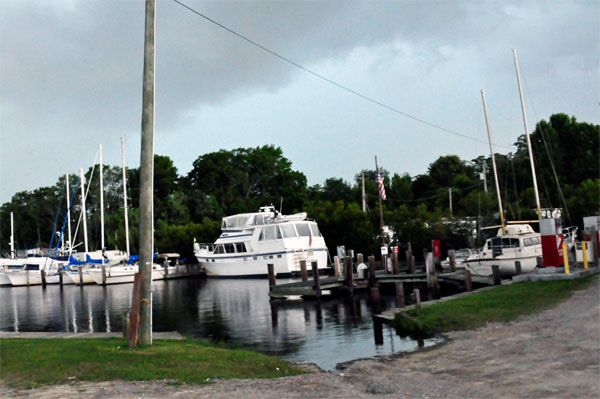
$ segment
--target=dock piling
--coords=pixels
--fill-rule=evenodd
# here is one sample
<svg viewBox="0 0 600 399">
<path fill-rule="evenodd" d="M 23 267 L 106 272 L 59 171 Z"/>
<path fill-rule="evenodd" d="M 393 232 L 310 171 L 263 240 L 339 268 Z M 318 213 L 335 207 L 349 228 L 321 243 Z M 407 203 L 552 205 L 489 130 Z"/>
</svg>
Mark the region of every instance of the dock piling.
<svg viewBox="0 0 600 399">
<path fill-rule="evenodd" d="M 466 289 L 468 292 L 472 291 L 472 282 L 471 273 L 468 269 L 466 270 L 465 271 L 465 281 Z"/>
<path fill-rule="evenodd" d="M 347 291 L 351 294 L 353 293 L 353 285 L 354 287 L 353 278 L 353 271 L 352 258 L 350 257 L 346 257 L 345 262 L 345 283 Z"/>
<path fill-rule="evenodd" d="M 128 332 L 128 347 L 133 348 L 137 346 L 139 338 L 140 316 L 142 297 L 142 286 L 144 278 L 143 272 L 136 273 L 134 278 L 133 293 L 130 316 Z"/>
<path fill-rule="evenodd" d="M 520 275 L 522 272 L 521 262 L 519 261 L 515 261 L 515 275 Z"/>
<path fill-rule="evenodd" d="M 369 267 L 369 278 L 368 283 L 369 287 L 373 287 L 375 284 L 375 258 L 374 256 L 370 256 L 368 257 Z"/>
<path fill-rule="evenodd" d="M 84 286 L 83 285 L 82 268 L 81 264 L 80 266 L 78 266 L 79 284 L 80 287 Z M 104 272 L 103 275 L 103 282 L 105 281 L 104 276 Z"/>
<path fill-rule="evenodd" d="M 341 270 L 340 260 L 338 256 L 336 256 L 338 255 L 334 256 L 334 269 L 336 277 L 341 278 L 343 274 Z"/>
<path fill-rule="evenodd" d="M 269 288 L 271 291 L 272 287 L 276 286 L 276 279 L 274 269 L 274 264 L 267 264 L 268 272 Z"/>
<path fill-rule="evenodd" d="M 449 250 L 448 253 L 451 273 L 456 271 L 456 266 L 455 251 L 453 250 Z"/>
<path fill-rule="evenodd" d="M 317 297 L 321 297 L 321 292 L 318 267 L 318 262 L 316 261 L 312 261 L 311 264 L 313 276 L 314 286 L 315 293 Z"/>
<path fill-rule="evenodd" d="M 414 289 L 413 292 L 415 299 L 415 307 L 416 309 L 420 309 L 421 307 L 421 301 L 420 290 L 418 289 Z"/>
<path fill-rule="evenodd" d="M 380 314 L 381 312 L 381 297 L 379 289 L 377 286 L 373 286 L 370 290 L 370 295 L 372 303 L 372 310 L 373 314 Z"/>
<path fill-rule="evenodd" d="M 102 286 L 106 286 L 106 268 L 104 264 L 101 266 L 102 272 Z M 81 278 L 80 280 L 81 284 L 83 284 L 83 282 Z M 80 269 L 80 274 L 81 272 L 81 267 Z M 81 273 L 80 276 L 81 277 Z"/>
<path fill-rule="evenodd" d="M 403 283 L 401 282 L 397 282 L 396 284 L 395 282 L 396 300 L 396 306 L 399 308 L 405 308 L 404 291 Z"/>
<path fill-rule="evenodd" d="M 393 274 L 399 274 L 399 266 L 398 255 L 397 253 L 393 253 L 392 256 Z"/>
<path fill-rule="evenodd" d="M 42 287 L 45 288 L 46 288 L 46 274 L 45 270 L 42 270 L 40 271 L 41 275 Z"/>
<path fill-rule="evenodd" d="M 493 281 L 495 286 L 496 285 L 500 285 L 501 283 L 500 274 L 499 265 L 492 265 Z"/>
<path fill-rule="evenodd" d="M 64 270 L 59 270 L 59 284 L 62 291 L 63 287 L 63 279 L 64 275 L 63 277 Z"/>
<path fill-rule="evenodd" d="M 307 275 L 306 260 L 302 260 L 300 261 L 301 277 L 302 281 L 307 281 L 308 277 Z"/>
</svg>

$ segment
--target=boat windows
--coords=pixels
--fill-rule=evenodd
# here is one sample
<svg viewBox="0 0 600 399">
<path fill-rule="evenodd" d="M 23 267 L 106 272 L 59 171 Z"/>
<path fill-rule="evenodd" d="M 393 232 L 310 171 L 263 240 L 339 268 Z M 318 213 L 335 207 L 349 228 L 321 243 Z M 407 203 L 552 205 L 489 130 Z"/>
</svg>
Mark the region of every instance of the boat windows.
<svg viewBox="0 0 600 399">
<path fill-rule="evenodd" d="M 246 223 L 248 219 L 248 215 L 238 215 L 236 216 L 232 216 L 224 218 L 223 219 L 222 225 L 222 229 L 231 228 L 242 228 Z"/>
<path fill-rule="evenodd" d="M 221 254 L 225 253 L 225 252 L 224 248 L 222 244 L 218 244 L 215 249 L 214 252 L 214 254 Z"/>
<path fill-rule="evenodd" d="M 534 238 L 524 238 L 523 242 L 525 247 L 536 245 Z"/>
<path fill-rule="evenodd" d="M 289 223 L 285 223 L 280 225 L 282 233 L 284 238 L 293 238 L 297 237 L 293 224 Z"/>
<path fill-rule="evenodd" d="M 245 245 L 245 243 L 235 243 L 236 251 L 238 253 L 243 253 L 247 252 Z"/>
<path fill-rule="evenodd" d="M 309 223 L 310 228 L 313 236 L 318 237 L 322 236 L 321 235 L 321 234 L 318 227 L 316 223 Z"/>
<path fill-rule="evenodd" d="M 264 225 L 264 215 L 255 215 L 254 218 L 253 224 L 256 225 Z"/>
<path fill-rule="evenodd" d="M 267 226 L 269 227 L 264 227 L 261 232 L 259 237 L 259 241 L 274 240 L 283 238 L 282 237 L 280 229 L 279 231 L 279 226 Z"/>
<path fill-rule="evenodd" d="M 312 235 L 309 227 L 307 223 L 298 223 L 295 225 L 299 236 L 310 236 Z"/>
<path fill-rule="evenodd" d="M 235 249 L 234 244 L 228 243 L 223 245 L 226 253 L 235 253 Z"/>
<path fill-rule="evenodd" d="M 519 243 L 519 239 L 517 238 L 502 238 L 502 247 L 505 248 L 516 248 L 520 246 Z"/>
</svg>

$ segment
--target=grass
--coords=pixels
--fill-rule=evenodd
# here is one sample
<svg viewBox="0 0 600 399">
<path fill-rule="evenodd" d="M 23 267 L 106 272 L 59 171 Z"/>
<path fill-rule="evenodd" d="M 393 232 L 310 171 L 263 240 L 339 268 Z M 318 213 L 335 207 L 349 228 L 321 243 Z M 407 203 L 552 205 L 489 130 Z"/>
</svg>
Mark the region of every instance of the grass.
<svg viewBox="0 0 600 399">
<path fill-rule="evenodd" d="M 214 345 L 202 340 L 154 340 L 152 346 L 132 349 L 127 348 L 126 340 L 117 338 L 101 338 L 99 339 L 0 339 L 0 378 L 4 384 L 16 388 L 34 388 L 40 386 L 80 381 L 141 380 L 157 380 L 168 379 L 174 384 L 197 384 L 206 383 L 215 378 L 269 378 L 301 374 L 303 371 L 280 359 L 244 349 L 234 349 Z"/>
<path fill-rule="evenodd" d="M 463 330 L 476 328 L 490 322 L 505 322 L 513 320 L 520 316 L 537 312 L 549 308 L 570 297 L 574 290 L 584 289 L 594 283 L 598 283 L 598 279 L 594 277 L 562 281 L 532 282 L 515 283 L 476 293 L 468 296 L 437 303 L 417 309 L 412 309 L 407 312 L 408 318 L 397 314 L 394 324 L 398 329 L 410 335 L 423 336 L 455 330 Z"/>
</svg>

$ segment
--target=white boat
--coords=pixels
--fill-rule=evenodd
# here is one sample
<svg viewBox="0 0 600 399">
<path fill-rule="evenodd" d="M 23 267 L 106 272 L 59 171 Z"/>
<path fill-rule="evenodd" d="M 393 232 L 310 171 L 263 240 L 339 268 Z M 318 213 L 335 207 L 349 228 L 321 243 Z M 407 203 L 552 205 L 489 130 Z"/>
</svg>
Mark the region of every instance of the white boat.
<svg viewBox="0 0 600 399">
<path fill-rule="evenodd" d="M 512 275 L 516 274 L 515 261 L 521 262 L 521 269 L 523 273 L 531 272 L 537 267 L 537 257 L 542 255 L 542 251 L 540 234 L 535 232 L 529 224 L 513 224 L 505 227 L 505 234 L 500 227 L 496 236 L 491 238 L 487 239 L 482 249 L 477 253 L 467 258 L 464 262 L 465 267 L 474 274 L 481 276 L 492 276 L 492 265 L 498 265 L 500 270 L 501 275 Z"/>
<path fill-rule="evenodd" d="M 310 270 L 312 260 L 316 261 L 319 269 L 327 268 L 328 251 L 324 239 L 319 230 L 316 222 L 306 218 L 306 213 L 283 216 L 271 206 L 260 208 L 260 212 L 239 214 L 222 218 L 222 233 L 214 244 L 206 244 L 194 243 L 194 253 L 199 263 L 206 271 L 208 276 L 221 276 L 225 277 L 244 276 L 264 276 L 268 274 L 267 264 L 273 264 L 275 273 L 279 275 L 287 275 L 300 272 L 300 261 L 307 260 L 307 269 Z"/>
<path fill-rule="evenodd" d="M 125 264 L 126 265 L 119 265 L 106 268 L 106 284 L 110 284 L 133 283 L 135 274 L 140 270 L 138 264 L 129 265 Z M 89 276 L 93 279 L 95 283 L 102 285 L 103 283 L 102 272 L 102 268 L 90 268 L 88 270 Z M 161 270 L 161 266 L 153 263 L 152 280 L 159 280 L 163 278 L 163 274 Z"/>
<path fill-rule="evenodd" d="M 180 259 L 180 255 L 176 253 L 157 254 L 157 261 L 160 265 L 162 274 L 164 279 L 171 279 L 187 277 L 200 274 L 200 266 L 198 265 L 183 264 Z"/>
<path fill-rule="evenodd" d="M 42 285 L 42 271 L 46 271 L 46 284 L 58 284 L 60 281 L 59 270 L 66 265 L 66 261 L 53 260 L 49 258 L 27 258 L 22 269 L 6 271 L 5 274 L 10 281 L 12 286 L 19 286 Z"/>
<path fill-rule="evenodd" d="M 466 259 L 473 255 L 476 251 L 472 249 L 468 248 L 457 250 L 455 252 L 455 265 L 457 269 L 464 269 L 465 267 L 464 263 Z M 441 265 L 444 270 L 450 269 L 450 261 L 449 257 L 442 261 Z"/>
</svg>

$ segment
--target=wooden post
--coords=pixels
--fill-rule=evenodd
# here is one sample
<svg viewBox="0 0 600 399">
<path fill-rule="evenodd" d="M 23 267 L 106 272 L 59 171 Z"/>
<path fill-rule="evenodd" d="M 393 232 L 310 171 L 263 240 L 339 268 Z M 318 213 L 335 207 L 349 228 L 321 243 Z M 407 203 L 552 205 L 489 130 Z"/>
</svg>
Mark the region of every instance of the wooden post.
<svg viewBox="0 0 600 399">
<path fill-rule="evenodd" d="M 346 257 L 345 262 L 345 277 L 346 287 L 347 291 L 351 294 L 353 293 L 353 271 L 352 258 L 350 257 Z"/>
<path fill-rule="evenodd" d="M 372 288 L 375 284 L 375 258 L 374 256 L 370 256 L 368 257 L 369 267 L 369 277 L 368 286 Z"/>
<path fill-rule="evenodd" d="M 340 260 L 338 256 L 334 256 L 334 269 L 336 277 L 340 278 L 343 274 L 340 269 Z"/>
<path fill-rule="evenodd" d="M 168 260 L 166 257 L 163 262 L 164 274 L 163 278 L 166 279 L 168 278 Z"/>
<path fill-rule="evenodd" d="M 404 293 L 403 283 L 401 282 L 397 282 L 396 284 L 395 282 L 396 296 L 396 304 L 398 308 L 404 308 L 405 306 Z"/>
<path fill-rule="evenodd" d="M 140 316 L 140 312 L 142 299 L 142 286 L 144 277 L 143 273 L 136 273 L 134 277 L 133 295 L 132 300 L 131 311 L 129 323 L 128 334 L 128 347 L 133 348 L 137 346 L 139 339 Z"/>
<path fill-rule="evenodd" d="M 520 275 L 522 272 L 521 262 L 519 261 L 515 261 L 515 273 L 516 275 Z"/>
<path fill-rule="evenodd" d="M 307 281 L 308 278 L 307 275 L 306 260 L 302 260 L 300 261 L 301 277 L 302 281 Z"/>
<path fill-rule="evenodd" d="M 406 256 L 408 269 L 408 273 L 414 273 L 415 271 L 415 260 L 412 251 L 411 247 L 409 247 L 409 248 L 406 252 Z"/>
<path fill-rule="evenodd" d="M 420 290 L 418 289 L 414 289 L 413 291 L 415 298 L 415 307 L 416 309 L 420 309 L 421 307 L 421 301 Z"/>
<path fill-rule="evenodd" d="M 411 268 L 410 273 L 415 273 L 416 271 L 416 265 L 415 256 L 413 255 L 411 255 Z"/>
<path fill-rule="evenodd" d="M 370 290 L 370 295 L 372 303 L 372 313 L 375 314 L 380 314 L 381 312 L 381 297 L 379 289 L 377 286 L 373 286 Z"/>
<path fill-rule="evenodd" d="M 470 292 L 471 290 L 472 292 L 472 282 L 471 273 L 467 268 L 465 271 L 465 280 L 466 290 Z"/>
<path fill-rule="evenodd" d="M 81 287 L 83 286 L 82 265 L 79 265 L 78 268 L 79 282 L 79 286 Z M 104 277 L 103 279 L 103 283 L 105 281 Z"/>
<path fill-rule="evenodd" d="M 393 253 L 392 255 L 393 273 L 394 274 L 399 274 L 399 268 L 398 255 L 397 253 Z"/>
<path fill-rule="evenodd" d="M 60 270 L 59 273 L 59 283 L 61 290 L 63 287 L 63 279 L 64 275 L 63 277 L 64 270 Z"/>
<path fill-rule="evenodd" d="M 311 265 L 313 276 L 314 288 L 316 296 L 320 297 L 321 295 L 320 281 L 319 278 L 318 263 L 317 261 L 313 261 L 312 260 Z"/>
<path fill-rule="evenodd" d="M 432 262 L 429 261 L 429 254 L 425 249 L 424 254 L 425 270 L 426 274 L 427 288 L 427 293 L 429 297 L 429 299 L 433 299 L 433 283 L 432 272 L 433 266 Z"/>
<path fill-rule="evenodd" d="M 450 267 L 451 272 L 455 272 L 456 270 L 456 269 L 455 250 L 449 250 L 448 252 Z"/>
<path fill-rule="evenodd" d="M 268 271 L 269 288 L 271 291 L 272 287 L 276 286 L 276 279 L 274 269 L 274 264 L 269 264 L 267 265 Z"/>
<path fill-rule="evenodd" d="M 439 299 L 440 297 L 440 289 L 439 282 L 437 274 L 433 274 L 431 275 L 432 283 L 432 290 L 433 298 L 435 299 Z"/>
<path fill-rule="evenodd" d="M 101 266 L 102 270 L 102 286 L 106 286 L 106 269 L 104 264 Z"/>
<path fill-rule="evenodd" d="M 500 285 L 501 283 L 500 274 L 499 265 L 492 265 L 493 279 L 494 285 Z"/>
<path fill-rule="evenodd" d="M 45 270 L 42 270 L 40 271 L 41 275 L 42 287 L 45 288 L 46 286 L 46 274 Z"/>
<path fill-rule="evenodd" d="M 357 264 L 364 263 L 364 257 L 362 253 L 358 253 L 357 256 Z"/>
</svg>

